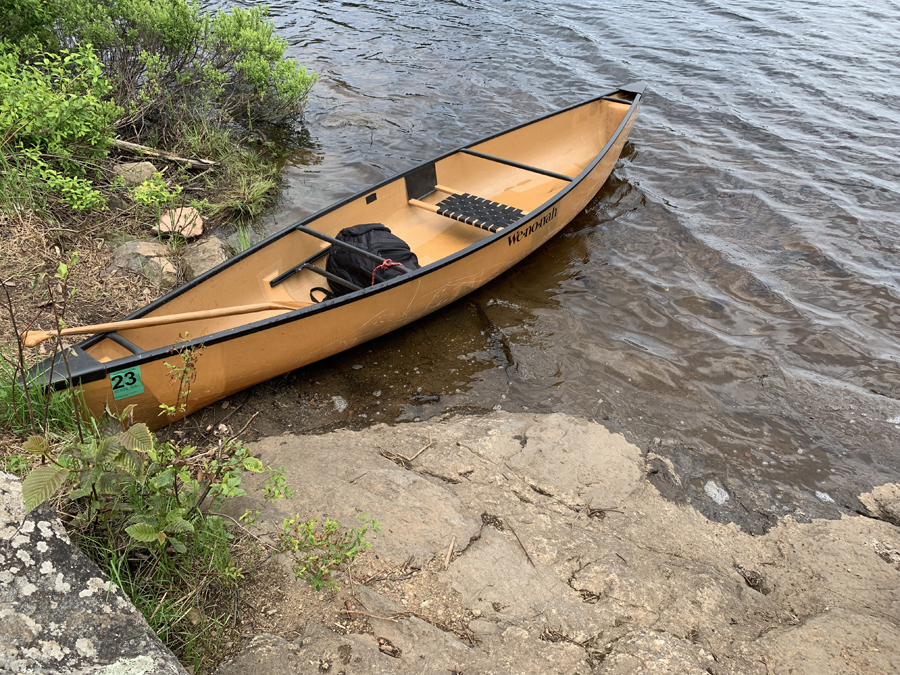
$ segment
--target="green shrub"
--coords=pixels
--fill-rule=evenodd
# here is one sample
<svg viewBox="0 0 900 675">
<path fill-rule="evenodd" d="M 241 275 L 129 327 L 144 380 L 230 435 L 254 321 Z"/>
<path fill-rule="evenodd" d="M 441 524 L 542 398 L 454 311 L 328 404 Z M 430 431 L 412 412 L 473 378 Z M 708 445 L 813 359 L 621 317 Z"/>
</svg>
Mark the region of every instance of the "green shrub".
<svg viewBox="0 0 900 675">
<path fill-rule="evenodd" d="M 11 145 L 20 150 L 28 149 L 65 158 L 72 156 L 75 149 L 83 157 L 103 157 L 110 142 L 110 128 L 120 110 L 105 97 L 113 90 L 103 72 L 103 67 L 90 45 L 85 44 L 72 51 L 65 50 L 59 53 L 46 53 L 28 58 L 15 49 L 0 46 L 0 137 L 4 145 Z"/>
<path fill-rule="evenodd" d="M 265 6 L 205 12 L 195 0 L 0 0 L 0 209 L 11 215 L 28 206 L 40 210 L 44 193 L 52 193 L 67 206 L 81 211 L 104 206 L 105 200 L 95 188 L 98 167 L 95 160 L 103 158 L 117 130 L 136 141 L 164 149 L 181 147 L 212 148 L 212 154 L 230 157 L 246 134 L 229 135 L 236 122 L 247 130 L 260 123 L 281 124 L 299 115 L 317 76 L 285 55 L 286 41 L 276 35 Z M 235 197 L 226 199 L 222 207 L 252 218 L 270 200 L 277 183 L 264 176 L 225 180 Z"/>
<path fill-rule="evenodd" d="M 3 187 L 14 187 L 14 183 L 28 182 L 40 190 L 58 194 L 62 202 L 79 211 L 104 205 L 104 200 L 87 176 L 94 173 L 84 161 L 104 157 L 111 141 L 112 125 L 120 110 L 108 97 L 112 88 L 103 73 L 103 68 L 89 44 L 72 51 L 26 55 L 5 43 L 0 43 L 0 152 L 3 156 Z M 7 201 L 19 193 L 6 192 L 3 206 L 9 207 Z M 8 174 L 15 170 L 15 177 Z"/>
<path fill-rule="evenodd" d="M 303 578 L 317 591 L 324 589 L 335 590 L 339 588 L 332 578 L 332 573 L 341 566 L 352 562 L 358 554 L 372 546 L 364 537 L 369 531 L 380 532 L 380 524 L 366 513 L 356 517 L 360 522 L 360 527 L 343 529 L 338 521 L 327 518 L 321 527 L 317 527 L 317 519 L 313 518 L 305 521 L 298 515 L 284 520 L 280 537 L 280 545 L 282 550 L 293 554 L 295 558 L 293 569 L 297 579 Z"/>
<path fill-rule="evenodd" d="M 37 48 L 41 45 L 56 41 L 51 27 L 60 15 L 60 7 L 58 3 L 46 0 L 0 0 L 0 40 L 7 40 L 12 43 L 26 45 L 32 48 Z"/>
<path fill-rule="evenodd" d="M 43 35 L 43 48 L 53 50 L 71 44 L 92 44 L 102 62 L 113 85 L 112 99 L 126 111 L 117 123 L 122 127 L 139 120 L 173 116 L 187 110 L 213 116 L 223 114 L 246 123 L 266 122 L 279 123 L 299 114 L 317 76 L 284 55 L 287 42 L 275 34 L 265 6 L 206 12 L 193 0 L 72 0 L 56 5 L 58 17 L 51 36 Z"/>
</svg>

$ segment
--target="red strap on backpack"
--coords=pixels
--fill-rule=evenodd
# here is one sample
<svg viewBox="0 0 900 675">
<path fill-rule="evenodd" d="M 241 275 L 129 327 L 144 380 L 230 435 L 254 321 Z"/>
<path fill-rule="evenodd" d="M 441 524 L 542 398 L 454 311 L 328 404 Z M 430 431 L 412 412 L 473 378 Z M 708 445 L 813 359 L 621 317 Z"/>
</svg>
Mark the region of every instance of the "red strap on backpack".
<svg viewBox="0 0 900 675">
<path fill-rule="evenodd" d="M 388 258 L 380 265 L 374 268 L 372 274 L 372 284 L 370 285 L 375 285 L 375 276 L 377 271 L 386 269 L 392 266 L 404 266 L 400 263 L 394 262 Z"/>
</svg>

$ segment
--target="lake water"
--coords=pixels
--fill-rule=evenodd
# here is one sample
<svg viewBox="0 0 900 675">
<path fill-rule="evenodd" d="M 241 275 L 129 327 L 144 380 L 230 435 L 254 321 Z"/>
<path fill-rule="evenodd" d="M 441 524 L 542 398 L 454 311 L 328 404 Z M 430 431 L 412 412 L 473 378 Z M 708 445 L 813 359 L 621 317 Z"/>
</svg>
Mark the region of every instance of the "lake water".
<svg viewBox="0 0 900 675">
<path fill-rule="evenodd" d="M 900 4 L 890 0 L 809 2 L 760 0 L 609 3 L 478 0 L 367 2 L 280 0 L 271 5 L 274 20 L 292 55 L 320 75 L 288 164 L 278 208 L 261 225 L 269 234 L 379 180 L 462 144 L 631 81 L 647 81 L 644 104 L 624 156 L 596 201 L 547 247 L 474 295 L 404 330 L 254 390 L 251 406 L 275 397 L 271 407 L 328 411 L 283 418 L 344 424 L 424 418 L 448 411 L 560 411 L 594 418 L 673 462 L 691 499 L 712 517 L 763 528 L 775 512 L 825 516 L 859 508 L 854 495 L 872 485 L 900 479 L 900 68 Z M 268 428 L 274 432 L 282 415 L 268 411 Z M 332 395 L 349 402 L 340 413 L 332 407 Z"/>
</svg>

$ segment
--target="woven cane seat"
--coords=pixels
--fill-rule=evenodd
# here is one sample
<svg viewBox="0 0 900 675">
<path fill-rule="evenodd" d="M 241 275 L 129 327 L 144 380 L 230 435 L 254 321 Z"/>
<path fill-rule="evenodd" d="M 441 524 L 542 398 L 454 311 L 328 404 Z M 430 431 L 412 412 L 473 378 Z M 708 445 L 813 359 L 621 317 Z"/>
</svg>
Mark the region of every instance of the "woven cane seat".
<svg viewBox="0 0 900 675">
<path fill-rule="evenodd" d="M 454 194 L 444 199 L 437 204 L 438 214 L 447 217 L 475 226 L 493 233 L 512 224 L 524 215 L 524 211 L 466 193 L 462 194 Z"/>
</svg>

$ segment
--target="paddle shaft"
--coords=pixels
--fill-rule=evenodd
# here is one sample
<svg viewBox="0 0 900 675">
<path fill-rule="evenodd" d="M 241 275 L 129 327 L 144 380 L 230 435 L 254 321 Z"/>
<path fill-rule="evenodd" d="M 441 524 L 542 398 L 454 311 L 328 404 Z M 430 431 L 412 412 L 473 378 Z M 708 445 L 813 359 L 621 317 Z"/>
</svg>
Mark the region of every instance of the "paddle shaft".
<svg viewBox="0 0 900 675">
<path fill-rule="evenodd" d="M 281 303 L 263 303 L 201 311 L 135 319 L 109 323 L 67 328 L 57 331 L 27 331 L 21 335 L 25 347 L 33 347 L 56 335 L 62 336 L 106 333 L 145 327 L 151 327 L 176 323 L 238 315 L 271 310 L 295 310 L 309 305 L 311 303 L 299 303 L 283 302 Z"/>
</svg>

